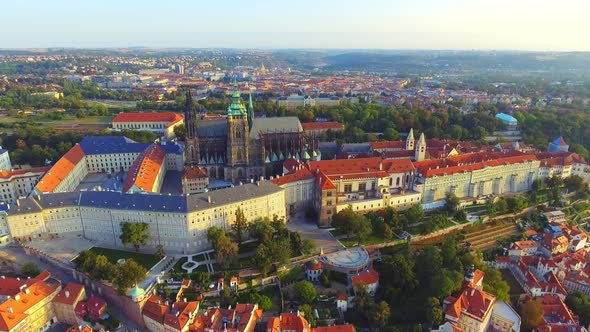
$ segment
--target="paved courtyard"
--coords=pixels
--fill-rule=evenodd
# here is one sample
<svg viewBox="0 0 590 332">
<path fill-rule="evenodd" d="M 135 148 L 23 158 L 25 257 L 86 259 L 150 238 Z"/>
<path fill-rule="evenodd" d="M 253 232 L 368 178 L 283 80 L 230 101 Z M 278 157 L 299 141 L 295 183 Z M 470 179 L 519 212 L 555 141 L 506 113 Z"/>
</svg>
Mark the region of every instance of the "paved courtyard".
<svg viewBox="0 0 590 332">
<path fill-rule="evenodd" d="M 169 194 L 178 195 L 182 194 L 182 184 L 181 180 L 182 176 L 182 172 L 178 171 L 174 171 L 169 170 L 166 173 L 160 192 L 164 194 Z"/>
<path fill-rule="evenodd" d="M 81 237 L 74 238 L 66 238 L 44 239 L 37 239 L 24 243 L 28 246 L 41 251 L 56 259 L 63 261 L 70 261 L 76 257 L 81 251 L 86 250 L 97 245 L 97 244 Z"/>
<path fill-rule="evenodd" d="M 116 172 L 118 173 L 113 173 L 111 177 L 105 173 L 92 173 L 87 175 L 80 183 L 74 191 L 91 191 L 100 188 L 103 190 L 121 190 L 126 174 L 123 172 Z"/>
<path fill-rule="evenodd" d="M 325 254 L 345 249 L 345 247 L 336 239 L 332 235 L 328 230 L 319 228 L 315 222 L 306 219 L 303 212 L 291 217 L 287 224 L 287 228 L 292 231 L 299 231 L 303 239 L 304 238 L 315 240 L 317 250 L 323 249 L 324 253 Z"/>
</svg>

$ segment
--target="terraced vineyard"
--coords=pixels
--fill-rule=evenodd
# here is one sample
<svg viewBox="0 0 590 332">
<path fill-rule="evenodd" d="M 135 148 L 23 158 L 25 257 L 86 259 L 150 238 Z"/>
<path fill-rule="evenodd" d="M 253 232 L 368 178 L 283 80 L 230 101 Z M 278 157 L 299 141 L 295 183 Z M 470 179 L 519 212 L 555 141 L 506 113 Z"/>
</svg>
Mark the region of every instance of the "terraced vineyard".
<svg viewBox="0 0 590 332">
<path fill-rule="evenodd" d="M 483 229 L 471 232 L 468 231 L 465 235 L 465 239 L 461 242 L 464 244 L 471 243 L 471 249 L 475 251 L 483 251 L 496 245 L 496 241 L 502 239 L 510 237 L 519 233 L 518 228 L 515 223 L 508 221 L 499 221 L 492 225 L 487 226 Z"/>
</svg>

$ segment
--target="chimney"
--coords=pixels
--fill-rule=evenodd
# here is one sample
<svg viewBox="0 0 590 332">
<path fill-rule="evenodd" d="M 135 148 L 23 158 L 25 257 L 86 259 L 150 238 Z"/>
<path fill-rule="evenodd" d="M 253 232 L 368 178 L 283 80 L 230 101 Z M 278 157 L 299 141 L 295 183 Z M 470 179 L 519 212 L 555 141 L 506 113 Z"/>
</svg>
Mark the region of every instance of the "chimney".
<svg viewBox="0 0 590 332">
<path fill-rule="evenodd" d="M 25 294 L 29 294 L 30 292 L 31 291 L 27 288 L 24 290 Z"/>
<path fill-rule="evenodd" d="M 187 302 L 187 298 L 183 298 L 183 302 Z"/>
<path fill-rule="evenodd" d="M 12 307 L 8 307 L 7 310 L 8 313 L 13 313 L 13 311 Z"/>
<path fill-rule="evenodd" d="M 68 298 L 70 297 L 70 292 L 66 290 L 65 293 L 65 297 Z"/>
<path fill-rule="evenodd" d="M 17 207 L 20 207 L 20 200 L 18 199 L 17 198 L 16 203 Z"/>
<path fill-rule="evenodd" d="M 213 201 L 211 201 L 211 197 L 209 196 L 207 196 L 207 200 L 209 204 L 210 203 Z"/>
</svg>

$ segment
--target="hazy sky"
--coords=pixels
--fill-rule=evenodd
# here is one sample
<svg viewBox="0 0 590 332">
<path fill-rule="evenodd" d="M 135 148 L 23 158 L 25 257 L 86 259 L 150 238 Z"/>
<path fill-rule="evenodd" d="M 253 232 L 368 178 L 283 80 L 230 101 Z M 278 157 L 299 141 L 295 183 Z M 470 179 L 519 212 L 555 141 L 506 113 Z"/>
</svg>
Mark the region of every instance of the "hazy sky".
<svg viewBox="0 0 590 332">
<path fill-rule="evenodd" d="M 417 49 L 515 49 L 538 50 L 590 50 L 590 0 L 333 0 L 251 0 L 247 1 L 229 0 L 159 0 L 1 0 L 0 5 L 0 48 L 49 47 L 124 47 L 129 46 L 176 47 L 295 48 L 384 48 Z"/>
</svg>

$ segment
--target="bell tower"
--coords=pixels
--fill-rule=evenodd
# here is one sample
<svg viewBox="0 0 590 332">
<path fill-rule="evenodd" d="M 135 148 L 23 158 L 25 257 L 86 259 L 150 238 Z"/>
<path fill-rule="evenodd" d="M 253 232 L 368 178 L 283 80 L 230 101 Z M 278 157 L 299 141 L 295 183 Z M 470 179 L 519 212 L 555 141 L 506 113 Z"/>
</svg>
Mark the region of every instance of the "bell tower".
<svg viewBox="0 0 590 332">
<path fill-rule="evenodd" d="M 198 164 L 200 156 L 200 152 L 197 128 L 197 116 L 195 107 L 194 107 L 190 90 L 190 87 L 187 87 L 186 92 L 186 98 L 184 110 L 184 121 L 186 130 L 185 147 L 185 166 L 195 166 Z"/>
<path fill-rule="evenodd" d="M 242 102 L 238 89 L 237 82 L 234 81 L 234 91 L 232 95 L 232 102 L 228 108 L 227 113 L 227 168 L 225 173 L 226 179 L 236 182 L 246 177 L 246 168 L 249 164 L 249 160 L 250 130 L 248 112 L 245 106 Z"/>
</svg>

